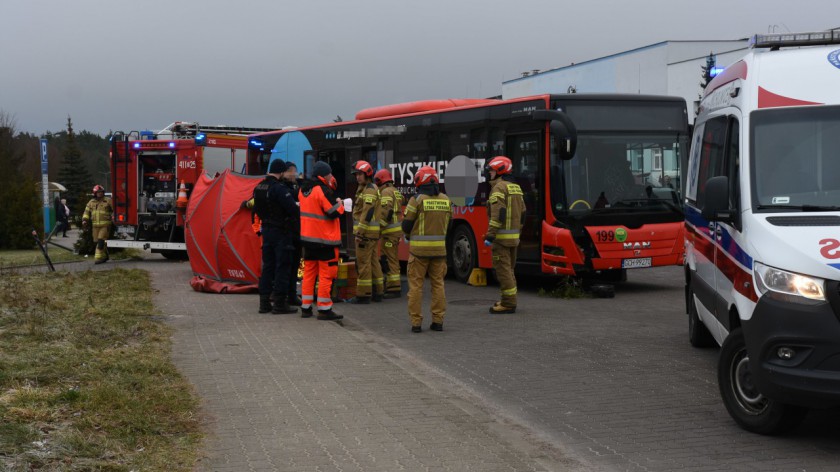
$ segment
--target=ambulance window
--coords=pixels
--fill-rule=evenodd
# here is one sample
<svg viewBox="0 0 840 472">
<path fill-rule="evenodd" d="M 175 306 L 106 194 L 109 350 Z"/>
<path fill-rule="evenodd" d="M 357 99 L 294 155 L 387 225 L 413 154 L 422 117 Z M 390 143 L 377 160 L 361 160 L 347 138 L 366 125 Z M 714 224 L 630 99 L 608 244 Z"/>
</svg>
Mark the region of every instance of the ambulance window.
<svg viewBox="0 0 840 472">
<path fill-rule="evenodd" d="M 730 189 L 729 195 L 730 199 L 730 208 L 735 209 L 740 209 L 740 187 L 739 183 L 740 157 L 739 153 L 740 149 L 740 145 L 739 120 L 732 118 L 729 125 L 729 136 L 727 160 L 727 166 L 728 170 L 727 175 L 729 179 Z"/>
<path fill-rule="evenodd" d="M 724 169 L 723 167 L 724 163 L 725 144 L 727 125 L 727 117 L 718 117 L 710 120 L 705 124 L 701 146 L 696 201 L 703 202 L 705 194 L 705 185 L 708 179 L 717 176 L 723 175 Z"/>
</svg>

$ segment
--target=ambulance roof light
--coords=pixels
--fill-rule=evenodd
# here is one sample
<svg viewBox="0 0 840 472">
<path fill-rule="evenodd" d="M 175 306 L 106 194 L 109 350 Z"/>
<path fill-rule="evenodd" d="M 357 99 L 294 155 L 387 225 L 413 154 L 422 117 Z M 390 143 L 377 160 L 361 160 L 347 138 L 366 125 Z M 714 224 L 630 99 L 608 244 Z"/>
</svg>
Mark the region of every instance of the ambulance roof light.
<svg viewBox="0 0 840 472">
<path fill-rule="evenodd" d="M 757 34 L 750 39 L 749 44 L 750 48 L 771 48 L 799 46 L 810 46 L 821 45 L 840 44 L 840 30 L 834 30 L 830 31 L 802 33 Z"/>
</svg>

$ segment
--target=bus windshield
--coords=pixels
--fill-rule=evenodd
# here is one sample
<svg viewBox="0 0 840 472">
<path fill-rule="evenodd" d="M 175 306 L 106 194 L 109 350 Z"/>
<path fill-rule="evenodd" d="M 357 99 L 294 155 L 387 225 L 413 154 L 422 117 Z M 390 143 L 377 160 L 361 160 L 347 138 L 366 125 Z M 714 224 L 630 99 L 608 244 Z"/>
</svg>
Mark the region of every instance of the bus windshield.
<svg viewBox="0 0 840 472">
<path fill-rule="evenodd" d="M 820 107 L 802 107 L 756 111 L 751 116 L 751 131 L 750 136 L 751 152 L 753 208 L 757 211 L 840 211 L 840 160 L 837 156 L 840 145 L 840 107 L 836 106 Z"/>
<path fill-rule="evenodd" d="M 681 163 L 687 152 L 687 136 L 672 132 L 666 133 L 647 132 L 643 133 L 615 133 L 579 134 L 576 153 L 572 160 L 552 163 L 552 179 L 552 203 L 555 215 L 559 217 L 600 213 L 633 212 L 681 212 Z"/>
</svg>

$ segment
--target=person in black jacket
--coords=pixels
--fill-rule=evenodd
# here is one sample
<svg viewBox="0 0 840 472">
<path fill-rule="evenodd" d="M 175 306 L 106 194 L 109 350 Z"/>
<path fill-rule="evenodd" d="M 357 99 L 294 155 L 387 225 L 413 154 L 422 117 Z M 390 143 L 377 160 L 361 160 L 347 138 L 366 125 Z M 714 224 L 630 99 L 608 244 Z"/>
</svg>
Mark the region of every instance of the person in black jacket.
<svg viewBox="0 0 840 472">
<path fill-rule="evenodd" d="M 290 161 L 286 161 L 286 170 L 283 175 L 282 184 L 289 188 L 296 202 L 298 208 L 292 222 L 294 226 L 292 235 L 294 249 L 289 267 L 290 271 L 289 276 L 289 281 L 288 298 L 290 306 L 301 306 L 301 299 L 297 294 L 297 285 L 302 253 L 300 237 L 300 212 L 298 198 L 300 187 L 298 180 L 299 175 L 296 165 Z"/>
<path fill-rule="evenodd" d="M 299 221 L 299 209 L 290 187 L 280 182 L 286 170 L 286 164 L 281 160 L 275 160 L 270 165 L 268 175 L 254 188 L 254 210 L 262 222 L 262 272 L 259 282 L 259 294 L 260 298 L 259 313 L 287 314 L 297 312 L 289 306 L 290 268 L 294 252 L 294 238 L 296 221 Z M 272 294 L 274 302 L 273 308 L 271 302 Z"/>
</svg>

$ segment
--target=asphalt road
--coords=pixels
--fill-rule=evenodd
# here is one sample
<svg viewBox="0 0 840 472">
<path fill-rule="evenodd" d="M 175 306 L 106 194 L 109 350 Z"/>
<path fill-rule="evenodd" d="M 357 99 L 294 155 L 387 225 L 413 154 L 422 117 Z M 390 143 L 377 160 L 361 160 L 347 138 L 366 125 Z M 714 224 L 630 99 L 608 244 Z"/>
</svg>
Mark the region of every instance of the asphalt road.
<svg viewBox="0 0 840 472">
<path fill-rule="evenodd" d="M 486 310 L 498 296 L 498 287 L 469 287 L 450 280 L 447 284 L 448 311 L 442 334 L 426 330 L 430 319 L 424 319 L 424 333 L 411 334 L 403 299 L 365 306 L 337 305 L 336 310 L 349 316 L 345 327 L 360 331 L 396 359 L 441 378 L 467 398 L 487 406 L 500 418 L 525 427 L 535 435 L 598 470 L 739 470 L 752 471 L 807 470 L 840 470 L 840 410 L 813 411 L 802 425 L 785 436 L 769 437 L 744 432 L 730 419 L 720 399 L 716 378 L 717 349 L 695 349 L 688 343 L 681 268 L 673 267 L 631 271 L 628 282 L 617 286 L 615 299 L 557 299 L 538 296 L 536 279 L 520 281 L 519 311 L 513 315 L 489 315 Z"/>
</svg>

